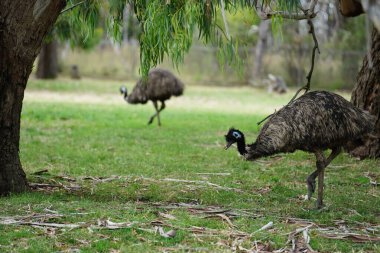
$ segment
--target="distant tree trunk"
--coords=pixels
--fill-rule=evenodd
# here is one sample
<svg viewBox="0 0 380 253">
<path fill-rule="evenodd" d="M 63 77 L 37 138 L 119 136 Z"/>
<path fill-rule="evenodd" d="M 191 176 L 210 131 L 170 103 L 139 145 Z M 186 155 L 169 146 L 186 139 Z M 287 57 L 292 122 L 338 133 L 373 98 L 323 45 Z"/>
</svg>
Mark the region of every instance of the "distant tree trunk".
<svg viewBox="0 0 380 253">
<path fill-rule="evenodd" d="M 259 39 L 256 46 L 255 52 L 254 67 L 252 73 L 252 78 L 254 79 L 261 78 L 264 53 L 266 49 L 267 45 L 268 34 L 270 22 L 270 20 L 263 20 L 260 22 L 259 29 Z"/>
<path fill-rule="evenodd" d="M 26 178 L 20 162 L 19 153 L 20 127 L 20 119 L 25 88 L 35 60 L 37 55 L 40 50 L 42 43 L 44 37 L 55 22 L 60 12 L 66 4 L 66 0 L 32 0 L 28 1 L 20 0 L 1 0 L 0 3 L 0 110 L 0 195 L 5 195 L 14 192 L 22 192 L 28 189 Z"/>
<path fill-rule="evenodd" d="M 353 155 L 361 157 L 369 157 L 376 158 L 380 157 L 380 35 L 376 28 L 373 28 L 371 41 L 372 43 L 370 54 L 371 54 L 372 68 L 370 67 L 368 56 L 364 56 L 363 64 L 357 78 L 357 82 L 352 93 L 351 101 L 358 107 L 368 111 L 372 114 L 376 116 L 376 129 L 372 136 L 371 136 L 366 139 L 362 140 L 363 142 L 361 145 L 351 152 Z"/>
<path fill-rule="evenodd" d="M 362 6 L 360 0 L 339 0 L 339 9 L 343 16 L 348 17 L 354 17 L 364 13 L 363 7 Z"/>
<path fill-rule="evenodd" d="M 36 77 L 40 79 L 53 79 L 57 77 L 58 71 L 58 43 L 54 38 L 53 40 L 46 42 L 43 43 L 38 59 L 37 71 L 36 72 Z"/>
<path fill-rule="evenodd" d="M 351 52 L 347 52 L 343 51 L 341 55 L 342 59 L 341 60 L 342 64 L 341 73 L 341 77 L 344 83 L 343 87 L 341 88 L 347 89 L 351 89 L 355 84 L 355 80 L 357 76 L 358 70 L 360 66 L 360 58 L 358 58 L 363 56 L 358 56 Z"/>
</svg>

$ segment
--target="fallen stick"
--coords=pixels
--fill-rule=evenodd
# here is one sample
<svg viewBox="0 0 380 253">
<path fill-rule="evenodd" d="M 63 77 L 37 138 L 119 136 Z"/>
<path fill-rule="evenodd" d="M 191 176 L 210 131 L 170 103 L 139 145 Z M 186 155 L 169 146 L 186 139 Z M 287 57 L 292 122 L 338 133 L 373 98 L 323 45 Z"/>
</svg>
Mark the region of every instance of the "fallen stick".
<svg viewBox="0 0 380 253">
<path fill-rule="evenodd" d="M 178 179 L 169 178 L 165 178 L 160 180 L 160 181 L 171 182 L 188 183 L 193 184 L 206 185 L 217 188 L 223 190 L 227 190 L 240 192 L 242 191 L 241 189 L 226 187 L 221 186 L 207 181 L 201 180 L 190 180 Z"/>
<path fill-rule="evenodd" d="M 230 173 L 195 173 L 198 175 L 208 175 L 223 176 L 229 176 L 232 174 Z"/>
<path fill-rule="evenodd" d="M 34 175 L 40 175 L 48 172 L 48 169 L 42 169 L 44 170 L 37 171 L 31 174 Z"/>
</svg>

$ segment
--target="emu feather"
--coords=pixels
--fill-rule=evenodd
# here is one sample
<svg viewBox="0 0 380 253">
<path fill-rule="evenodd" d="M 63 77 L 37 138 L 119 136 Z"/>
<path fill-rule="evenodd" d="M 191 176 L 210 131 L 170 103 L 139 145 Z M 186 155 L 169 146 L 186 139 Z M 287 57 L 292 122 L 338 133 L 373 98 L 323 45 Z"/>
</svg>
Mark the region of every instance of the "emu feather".
<svg viewBox="0 0 380 253">
<path fill-rule="evenodd" d="M 302 96 L 280 110 L 271 117 L 263 126 L 255 142 L 246 146 L 244 134 L 239 130 L 231 128 L 225 137 L 227 142 L 226 149 L 230 147 L 233 143 L 237 143 L 239 153 L 244 156 L 247 160 L 254 160 L 258 158 L 272 155 L 278 153 L 282 153 L 293 152 L 297 150 L 301 150 L 315 154 L 317 160 L 316 164 L 317 170 L 310 174 L 307 180 L 308 190 L 308 198 L 310 199 L 312 194 L 315 190 L 315 180 L 318 175 L 318 192 L 317 207 L 321 208 L 323 204 L 323 186 L 324 170 L 333 159 L 340 153 L 342 148 L 349 149 L 355 142 L 360 141 L 361 137 L 368 134 L 374 129 L 375 119 L 372 115 L 356 107 L 339 95 L 330 92 L 322 91 L 313 91 Z M 323 151 L 327 149 L 332 149 L 331 154 L 326 158 Z"/>
<path fill-rule="evenodd" d="M 160 118 L 160 113 L 165 107 L 165 101 L 171 98 L 171 96 L 182 96 L 184 89 L 184 84 L 176 77 L 170 72 L 166 70 L 160 69 L 153 69 L 148 75 L 147 80 L 140 79 L 136 84 L 132 91 L 129 95 L 126 87 L 124 86 L 120 87 L 120 92 L 124 95 L 124 99 L 131 104 L 144 104 L 151 100 L 155 108 L 156 112 L 149 120 L 148 124 L 152 123 L 155 117 L 157 117 L 159 127 L 161 125 Z M 159 109 L 157 103 L 159 101 L 161 102 L 161 106 Z"/>
</svg>

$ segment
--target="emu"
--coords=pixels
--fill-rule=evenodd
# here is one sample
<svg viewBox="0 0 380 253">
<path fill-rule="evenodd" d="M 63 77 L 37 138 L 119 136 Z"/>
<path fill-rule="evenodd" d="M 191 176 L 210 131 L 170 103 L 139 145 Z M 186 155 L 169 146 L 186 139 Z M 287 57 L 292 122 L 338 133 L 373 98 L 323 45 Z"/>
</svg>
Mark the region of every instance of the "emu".
<svg viewBox="0 0 380 253">
<path fill-rule="evenodd" d="M 166 70 L 160 69 L 154 69 L 149 72 L 147 80 L 140 79 L 136 84 L 131 93 L 128 96 L 127 88 L 124 86 L 120 87 L 120 92 L 124 95 L 124 99 L 131 104 L 139 104 L 137 103 L 145 104 L 150 99 L 153 103 L 156 113 L 151 116 L 148 122 L 148 126 L 152 123 L 155 117 L 157 117 L 158 125 L 161 126 L 160 117 L 160 113 L 165 107 L 165 101 L 169 99 L 172 95 L 175 96 L 179 96 L 183 94 L 184 88 L 184 84 L 170 72 Z M 158 101 L 162 102 L 160 108 L 158 106 Z"/>
<path fill-rule="evenodd" d="M 263 126 L 255 142 L 246 146 L 244 134 L 237 129 L 231 128 L 225 136 L 227 150 L 232 144 L 237 143 L 237 151 L 247 160 L 253 160 L 278 153 L 289 153 L 299 150 L 314 153 L 316 157 L 316 170 L 307 177 L 308 196 L 309 200 L 316 189 L 316 178 L 318 175 L 318 187 L 317 208 L 320 209 L 323 205 L 323 192 L 324 170 L 337 155 L 341 152 L 342 148 L 348 149 L 363 136 L 369 134 L 374 128 L 375 118 L 366 112 L 356 107 L 339 95 L 330 92 L 322 91 L 314 91 L 305 94 L 281 109 L 270 118 Z M 332 149 L 330 155 L 326 158 L 323 152 L 328 149 Z"/>
</svg>

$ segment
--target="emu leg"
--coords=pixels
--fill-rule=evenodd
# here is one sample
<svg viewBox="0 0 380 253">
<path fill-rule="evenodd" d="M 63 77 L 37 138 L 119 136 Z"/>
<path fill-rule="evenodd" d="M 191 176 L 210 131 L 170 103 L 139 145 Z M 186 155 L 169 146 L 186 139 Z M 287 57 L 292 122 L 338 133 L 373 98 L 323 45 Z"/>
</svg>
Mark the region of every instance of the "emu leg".
<svg viewBox="0 0 380 253">
<path fill-rule="evenodd" d="M 316 182 L 315 180 L 318 175 L 318 170 L 315 170 L 314 172 L 309 175 L 307 179 L 308 193 L 307 198 L 308 196 L 308 200 L 310 200 L 313 193 L 315 192 Z"/>
<path fill-rule="evenodd" d="M 157 116 L 158 120 L 158 125 L 161 126 L 159 114 L 165 107 L 165 103 L 162 101 L 161 100 L 161 105 L 160 109 L 158 109 L 158 105 L 157 101 L 152 101 L 156 111 L 156 113 L 152 115 L 149 121 L 148 120 L 148 125 L 150 125 L 153 121 L 156 116 Z"/>
<path fill-rule="evenodd" d="M 329 156 L 326 160 L 325 167 L 326 167 L 330 164 L 332 160 L 336 158 L 341 152 L 341 147 L 336 148 L 332 149 L 332 150 Z"/>
<path fill-rule="evenodd" d="M 323 197 L 324 177 L 324 172 L 326 165 L 326 159 L 322 151 L 317 151 L 316 153 L 315 151 L 316 159 L 317 159 L 316 163 L 318 175 L 318 190 L 317 205 L 317 209 L 319 209 L 323 207 Z"/>
<path fill-rule="evenodd" d="M 318 166 L 318 164 L 317 165 L 317 170 L 316 170 L 308 176 L 307 180 L 308 192 L 308 199 L 310 200 L 312 195 L 315 191 L 316 185 L 316 180 L 315 180 L 319 173 Z M 323 155 L 319 155 L 316 154 L 317 160 L 317 164 L 318 162 L 318 156 L 319 156 L 320 156 L 320 160 L 323 160 L 324 168 L 326 168 L 336 156 L 340 154 L 341 150 L 341 148 L 339 147 L 332 150 L 328 158 L 326 160 L 325 158 L 323 154 L 324 153 L 320 153 Z"/>
<path fill-rule="evenodd" d="M 158 108 L 157 101 L 152 101 L 153 104 L 155 108 L 156 112 L 156 113 L 151 116 L 149 122 L 148 120 L 148 125 L 150 125 L 153 121 L 156 116 L 157 116 L 158 112 Z"/>
<path fill-rule="evenodd" d="M 161 111 L 165 108 L 165 105 L 164 101 L 161 101 L 161 106 L 159 110 L 157 112 L 158 125 L 161 126 L 160 117 L 160 115 L 159 115 Z"/>
</svg>

